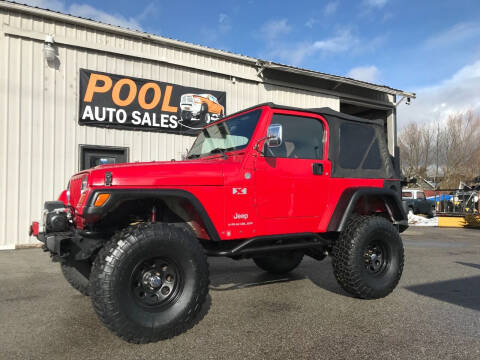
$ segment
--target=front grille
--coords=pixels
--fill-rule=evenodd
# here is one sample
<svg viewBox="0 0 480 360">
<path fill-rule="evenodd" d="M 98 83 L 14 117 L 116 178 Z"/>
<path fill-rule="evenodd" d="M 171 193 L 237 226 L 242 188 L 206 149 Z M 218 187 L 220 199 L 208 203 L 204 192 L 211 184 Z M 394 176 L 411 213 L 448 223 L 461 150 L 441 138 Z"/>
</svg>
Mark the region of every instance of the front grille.
<svg viewBox="0 0 480 360">
<path fill-rule="evenodd" d="M 191 105 L 193 102 L 193 97 L 191 96 L 184 96 L 186 95 L 182 96 L 181 100 L 181 104 Z"/>
<path fill-rule="evenodd" d="M 81 190 L 82 180 L 85 175 L 86 177 L 86 174 L 77 174 L 72 177 L 70 181 L 70 205 L 76 207 L 77 204 L 81 196 Z"/>
</svg>

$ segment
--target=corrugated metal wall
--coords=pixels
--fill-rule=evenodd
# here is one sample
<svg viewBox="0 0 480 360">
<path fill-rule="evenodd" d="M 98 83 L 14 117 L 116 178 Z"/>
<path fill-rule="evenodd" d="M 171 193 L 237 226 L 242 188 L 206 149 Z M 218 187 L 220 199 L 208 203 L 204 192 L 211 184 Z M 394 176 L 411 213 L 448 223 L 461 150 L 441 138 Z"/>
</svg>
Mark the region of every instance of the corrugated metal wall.
<svg viewBox="0 0 480 360">
<path fill-rule="evenodd" d="M 179 159 L 182 153 L 191 145 L 193 138 L 161 133 L 105 129 L 78 125 L 78 103 L 79 69 L 83 68 L 174 83 L 184 85 L 227 92 L 227 112 L 231 113 L 260 102 L 273 101 L 280 104 L 313 107 L 329 106 L 335 109 L 339 108 L 338 98 L 263 83 L 242 79 L 243 73 L 247 79 L 255 73 L 255 69 L 244 64 L 167 47 L 157 43 L 140 42 L 118 34 L 101 32 L 72 24 L 63 23 L 19 13 L 0 10 L 0 23 L 3 27 L 0 37 L 0 134 L 0 249 L 11 248 L 19 244 L 36 243 L 26 232 L 32 219 L 38 219 L 44 201 L 55 199 L 64 188 L 70 176 L 78 171 L 79 157 L 79 144 L 122 146 L 130 148 L 130 161 L 141 161 Z M 49 67 L 43 57 L 43 37 L 50 33 L 67 40 L 71 38 L 73 45 L 58 45 L 59 63 L 57 67 Z M 74 45 L 83 42 L 108 46 L 119 50 L 126 49 L 138 52 L 139 58 L 87 49 Z M 156 55 L 160 59 L 181 59 L 183 64 L 191 64 L 191 69 L 153 60 Z M 192 69 L 197 65 L 203 68 L 220 69 L 223 74 L 230 72 L 237 77 L 234 83 L 229 76 Z M 141 60 L 143 54 L 151 60 Z"/>
</svg>

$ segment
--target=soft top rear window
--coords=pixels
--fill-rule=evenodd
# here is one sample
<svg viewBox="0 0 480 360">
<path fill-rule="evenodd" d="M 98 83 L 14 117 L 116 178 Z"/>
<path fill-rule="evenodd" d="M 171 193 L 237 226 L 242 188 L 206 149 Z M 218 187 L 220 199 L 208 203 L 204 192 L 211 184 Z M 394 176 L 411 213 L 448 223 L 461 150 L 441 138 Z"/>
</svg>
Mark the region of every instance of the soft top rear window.
<svg viewBox="0 0 480 360">
<path fill-rule="evenodd" d="M 345 122 L 340 125 L 340 151 L 339 158 L 340 166 L 345 169 L 380 169 L 382 166 L 381 156 L 377 139 L 375 137 L 375 131 L 373 127 L 359 124 Z"/>
</svg>

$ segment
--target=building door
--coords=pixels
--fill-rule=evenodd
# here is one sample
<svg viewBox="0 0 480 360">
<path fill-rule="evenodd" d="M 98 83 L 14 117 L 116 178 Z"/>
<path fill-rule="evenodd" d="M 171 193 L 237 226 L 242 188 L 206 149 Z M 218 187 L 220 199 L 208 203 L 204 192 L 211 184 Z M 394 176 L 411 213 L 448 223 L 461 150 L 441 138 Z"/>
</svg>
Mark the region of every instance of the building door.
<svg viewBox="0 0 480 360">
<path fill-rule="evenodd" d="M 283 140 L 279 147 L 271 148 L 265 147 L 263 156 L 258 157 L 256 163 L 256 192 L 258 215 L 264 218 L 278 219 L 283 218 L 304 218 L 321 217 L 328 199 L 330 163 L 326 158 L 325 135 L 325 127 L 323 121 L 319 118 L 313 117 L 297 116 L 289 112 L 285 113 L 274 113 L 270 124 L 282 124 Z"/>
<path fill-rule="evenodd" d="M 80 145 L 80 170 L 84 170 L 100 165 L 111 164 L 115 164 L 128 162 L 128 148 L 86 145 Z"/>
</svg>

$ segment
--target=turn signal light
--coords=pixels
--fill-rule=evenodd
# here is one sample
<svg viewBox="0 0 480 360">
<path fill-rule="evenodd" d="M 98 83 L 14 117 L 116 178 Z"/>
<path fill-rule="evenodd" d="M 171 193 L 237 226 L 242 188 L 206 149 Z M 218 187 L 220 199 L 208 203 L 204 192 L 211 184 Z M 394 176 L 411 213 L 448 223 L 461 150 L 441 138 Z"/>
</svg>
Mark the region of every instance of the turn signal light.
<svg viewBox="0 0 480 360">
<path fill-rule="evenodd" d="M 97 197 L 94 204 L 95 207 L 99 207 L 101 206 L 109 199 L 110 195 L 111 194 L 105 193 L 99 193 Z"/>
</svg>

